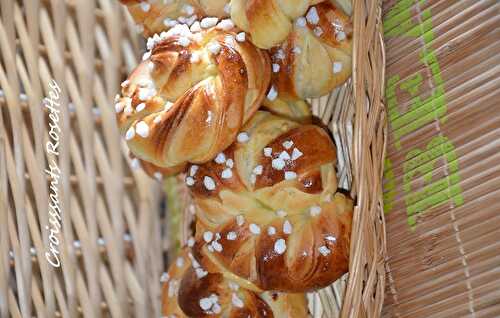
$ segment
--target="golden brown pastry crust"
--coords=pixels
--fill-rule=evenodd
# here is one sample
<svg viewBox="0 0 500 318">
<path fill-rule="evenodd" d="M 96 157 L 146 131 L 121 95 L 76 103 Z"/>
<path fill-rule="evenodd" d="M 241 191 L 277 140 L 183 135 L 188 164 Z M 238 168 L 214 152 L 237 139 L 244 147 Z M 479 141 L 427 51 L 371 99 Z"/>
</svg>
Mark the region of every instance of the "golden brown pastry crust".
<svg viewBox="0 0 500 318">
<path fill-rule="evenodd" d="M 303 15 L 309 6 L 319 3 L 324 0 L 231 0 L 231 17 L 236 25 L 251 35 L 252 41 L 255 45 L 261 48 L 268 49 L 284 41 L 293 28 L 293 20 Z"/>
<path fill-rule="evenodd" d="M 245 318 L 249 317 L 262 318 L 285 317 L 304 318 L 308 317 L 307 302 L 305 294 L 294 294 L 266 293 L 260 296 L 254 292 L 241 288 L 237 284 L 226 279 L 220 274 L 206 272 L 194 258 L 189 249 L 185 248 L 171 266 L 164 280 L 162 295 L 162 315 L 166 317 L 174 317 L 178 318 L 189 317 L 206 317 Z"/>
<path fill-rule="evenodd" d="M 336 153 L 334 144 L 323 129 L 314 125 L 302 125 L 260 110 L 243 129 L 248 138 L 238 138 L 241 142 L 237 142 L 212 161 L 200 166 L 191 167 L 186 180 L 193 195 L 197 208 L 197 220 L 195 255 L 210 272 L 219 272 L 252 290 L 276 290 L 290 292 L 302 292 L 327 286 L 348 271 L 350 237 L 353 201 L 345 195 L 338 192 L 335 173 Z M 205 232 L 220 236 L 220 240 L 205 240 Z"/>
<path fill-rule="evenodd" d="M 273 66 L 273 75 L 272 82 L 282 99 L 309 98 L 321 97 L 327 94 L 336 87 L 344 83 L 352 74 L 352 26 L 349 17 L 327 1 L 309 8 L 305 18 L 301 18 L 300 22 L 296 21 L 293 28 L 285 42 L 271 50 Z"/>
<path fill-rule="evenodd" d="M 167 3 L 163 0 L 119 0 L 122 4 L 126 5 L 128 10 L 135 22 L 142 30 L 144 36 L 149 37 L 166 30 L 178 23 L 186 23 L 190 24 L 196 20 L 200 20 L 204 17 L 209 16 L 213 16 L 221 18 L 228 17 L 230 13 L 225 11 L 225 6 L 230 2 L 227 0 L 172 0 Z"/>
<path fill-rule="evenodd" d="M 186 28 L 180 28 L 170 31 L 158 40 L 151 52 L 123 84 L 122 95 L 116 106 L 118 124 L 128 143 L 130 149 L 135 156 L 156 166 L 171 169 L 175 172 L 181 170 L 187 162 L 201 163 L 209 160 L 232 143 L 242 125 L 255 113 L 262 101 L 270 80 L 270 63 L 267 54 L 257 48 L 247 41 L 241 42 L 234 40 L 237 29 L 221 30 L 217 26 L 192 33 Z"/>
</svg>

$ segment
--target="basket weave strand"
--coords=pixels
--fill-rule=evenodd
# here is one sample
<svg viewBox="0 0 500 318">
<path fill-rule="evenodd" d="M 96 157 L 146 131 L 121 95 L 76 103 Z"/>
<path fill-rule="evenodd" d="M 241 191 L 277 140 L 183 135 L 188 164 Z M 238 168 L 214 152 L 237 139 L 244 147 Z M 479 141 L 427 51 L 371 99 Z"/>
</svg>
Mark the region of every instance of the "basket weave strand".
<svg viewBox="0 0 500 318">
<path fill-rule="evenodd" d="M 121 140 L 111 105 L 121 82 L 135 66 L 144 46 L 128 14 L 114 0 L 15 0 L 0 0 L 0 317 L 160 317 L 160 276 L 165 267 L 163 256 L 169 251 L 168 225 L 160 204 L 163 197 L 160 184 L 146 177 L 142 171 L 132 169 L 126 146 Z M 373 0 L 354 0 L 354 72 L 352 80 L 328 96 L 311 101 L 315 113 L 331 130 L 339 149 L 339 178 L 341 187 L 348 189 L 357 200 L 353 225 L 355 230 L 352 239 L 350 273 L 331 286 L 311 295 L 311 311 L 315 317 L 378 317 L 383 301 L 385 240 L 380 188 L 385 141 L 385 112 L 381 101 L 384 73 L 384 59 L 381 39 L 380 2 Z M 56 270 L 44 259 L 49 241 L 48 231 L 50 180 L 44 171 L 55 158 L 61 171 L 58 190 L 62 216 L 62 231 L 59 235 L 62 267 Z M 53 78 L 62 88 L 59 157 L 48 155 L 44 146 L 49 139 L 48 113 L 41 103 Z M 179 195 L 179 200 L 187 200 L 185 195 Z"/>
</svg>

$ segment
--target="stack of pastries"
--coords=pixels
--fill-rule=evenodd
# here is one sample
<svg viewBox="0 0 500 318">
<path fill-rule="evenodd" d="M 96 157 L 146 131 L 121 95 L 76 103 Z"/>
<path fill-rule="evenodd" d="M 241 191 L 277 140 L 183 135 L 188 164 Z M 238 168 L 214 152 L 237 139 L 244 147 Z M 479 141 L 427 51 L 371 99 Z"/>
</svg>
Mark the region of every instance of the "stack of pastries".
<svg viewBox="0 0 500 318">
<path fill-rule="evenodd" d="M 148 41 L 142 61 L 122 85 L 121 95 L 117 96 L 115 107 L 117 122 L 134 158 L 148 174 L 158 179 L 171 175 L 182 174 L 195 204 L 196 211 L 195 232 L 163 278 L 163 317 L 309 317 L 305 292 L 326 287 L 348 271 L 353 200 L 337 188 L 336 169 L 336 148 L 327 130 L 312 118 L 306 99 L 324 96 L 351 76 L 352 30 L 350 17 L 328 0 L 122 0 Z"/>
</svg>

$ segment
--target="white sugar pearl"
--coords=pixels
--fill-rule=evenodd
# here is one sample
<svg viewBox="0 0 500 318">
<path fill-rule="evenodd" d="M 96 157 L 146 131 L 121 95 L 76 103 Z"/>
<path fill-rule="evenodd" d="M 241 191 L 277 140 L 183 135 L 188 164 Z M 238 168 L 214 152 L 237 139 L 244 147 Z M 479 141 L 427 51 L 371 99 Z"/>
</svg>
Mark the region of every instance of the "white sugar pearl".
<svg viewBox="0 0 500 318">
<path fill-rule="evenodd" d="M 282 170 L 285 166 L 286 165 L 284 160 L 280 158 L 277 158 L 272 160 L 272 167 L 277 170 Z"/>
<path fill-rule="evenodd" d="M 245 222 L 245 219 L 243 215 L 240 215 L 236 216 L 236 221 L 238 226 L 242 226 Z"/>
<path fill-rule="evenodd" d="M 236 40 L 239 42 L 244 42 L 246 39 L 246 34 L 245 32 L 241 32 L 236 35 Z"/>
<path fill-rule="evenodd" d="M 268 147 L 267 147 L 263 149 L 264 156 L 269 157 L 273 156 L 272 155 L 272 148 Z"/>
<path fill-rule="evenodd" d="M 178 43 L 182 46 L 185 47 L 189 46 L 189 45 L 191 42 L 189 38 L 185 37 L 181 37 L 178 39 Z"/>
<path fill-rule="evenodd" d="M 212 300 L 209 298 L 203 298 L 199 300 L 199 304 L 201 309 L 205 311 L 209 310 L 212 306 Z"/>
<path fill-rule="evenodd" d="M 217 303 L 218 301 L 218 296 L 216 294 L 212 294 L 211 293 L 210 298 L 213 304 Z"/>
<path fill-rule="evenodd" d="M 147 2 L 141 2 L 140 5 L 141 9 L 145 12 L 148 12 L 150 10 L 151 6 L 152 5 Z"/>
<path fill-rule="evenodd" d="M 207 176 L 205 176 L 204 179 L 204 185 L 207 190 L 211 191 L 215 189 L 216 187 L 216 185 L 214 181 L 211 177 Z"/>
<path fill-rule="evenodd" d="M 253 173 L 256 175 L 261 175 L 263 172 L 263 167 L 262 165 L 258 165 L 253 169 Z"/>
<path fill-rule="evenodd" d="M 214 17 L 208 17 L 201 20 L 200 25 L 203 28 L 210 28 L 216 25 L 218 21 L 218 18 Z"/>
<path fill-rule="evenodd" d="M 167 18 L 163 20 L 163 24 L 168 27 L 171 28 L 178 24 L 178 22 L 176 20 L 168 18 Z"/>
<path fill-rule="evenodd" d="M 240 143 L 245 143 L 249 141 L 249 137 L 248 133 L 244 132 L 242 132 L 237 135 L 237 141 Z"/>
<path fill-rule="evenodd" d="M 183 11 L 186 15 L 190 16 L 193 15 L 194 11 L 194 7 L 190 5 L 187 5 L 187 4 L 182 7 L 182 13 Z"/>
<path fill-rule="evenodd" d="M 231 241 L 236 240 L 237 236 L 236 232 L 230 231 L 232 232 L 228 232 L 226 238 Z"/>
<path fill-rule="evenodd" d="M 303 17 L 299 17 L 296 21 L 296 23 L 295 21 L 296 26 L 301 27 L 305 27 L 307 22 L 306 23 L 306 19 Z"/>
<path fill-rule="evenodd" d="M 276 210 L 276 215 L 280 217 L 282 217 L 282 218 L 287 216 L 287 212 L 283 210 L 278 210 L 277 212 Z"/>
<path fill-rule="evenodd" d="M 195 270 L 197 278 L 200 279 L 206 276 L 207 274 L 208 276 L 208 272 L 204 270 L 201 268 L 196 268 Z"/>
<path fill-rule="evenodd" d="M 216 241 L 213 241 L 212 244 L 211 244 L 215 251 L 220 252 L 222 252 L 223 248 L 221 244 Z"/>
<path fill-rule="evenodd" d="M 195 181 L 193 177 L 189 176 L 187 178 L 186 176 L 185 182 L 187 186 L 193 186 L 195 183 Z"/>
<path fill-rule="evenodd" d="M 293 146 L 294 142 L 293 144 L 293 141 L 289 140 L 285 141 L 282 144 L 284 148 L 289 149 Z"/>
<path fill-rule="evenodd" d="M 290 160 L 291 158 L 289 154 L 287 153 L 289 152 L 283 151 L 282 151 L 279 156 L 280 159 L 285 160 Z"/>
<path fill-rule="evenodd" d="M 312 217 L 319 215 L 321 212 L 321 207 L 319 206 L 311 206 L 309 210 L 311 216 L 314 216 Z"/>
<path fill-rule="evenodd" d="M 292 160 L 296 160 L 302 156 L 303 154 L 298 148 L 294 148 L 292 152 L 292 156 L 291 158 Z"/>
<path fill-rule="evenodd" d="M 127 131 L 125 137 L 126 140 L 130 140 L 134 138 L 135 136 L 135 131 L 134 127 L 130 127 Z"/>
<path fill-rule="evenodd" d="M 285 252 L 286 248 L 286 243 L 284 239 L 279 239 L 275 242 L 274 246 L 274 250 L 277 254 L 281 255 Z"/>
<path fill-rule="evenodd" d="M 294 54 L 300 54 L 302 51 L 303 50 L 299 47 L 297 46 L 293 48 L 292 51 Z"/>
<path fill-rule="evenodd" d="M 160 278 L 160 282 L 165 283 L 166 281 L 167 283 L 170 278 L 170 275 L 166 272 L 162 273 L 162 274 Z"/>
<path fill-rule="evenodd" d="M 334 62 L 333 65 L 333 73 L 336 74 L 341 72 L 342 70 L 342 63 L 340 62 Z"/>
<path fill-rule="evenodd" d="M 261 233 L 261 230 L 259 226 L 253 223 L 251 224 L 250 224 L 249 228 L 251 233 L 257 235 Z"/>
<path fill-rule="evenodd" d="M 336 242 L 336 237 L 329 235 L 330 236 L 326 236 L 325 239 L 331 242 Z"/>
<path fill-rule="evenodd" d="M 283 59 L 285 58 L 285 54 L 283 50 L 281 49 L 280 49 L 274 54 L 274 58 L 277 59 Z"/>
<path fill-rule="evenodd" d="M 179 16 L 177 20 L 181 23 L 183 24 L 187 24 L 186 21 L 187 23 L 187 18 L 183 16 Z"/>
<path fill-rule="evenodd" d="M 313 31 L 316 36 L 319 37 L 324 33 L 321 27 L 315 27 Z"/>
<path fill-rule="evenodd" d="M 227 168 L 222 171 L 221 176 L 224 179 L 228 179 L 232 178 L 233 174 L 231 169 L 229 168 Z"/>
<path fill-rule="evenodd" d="M 135 130 L 137 134 L 143 138 L 147 138 L 149 135 L 149 127 L 144 121 L 140 121 L 142 122 L 137 123 Z"/>
<path fill-rule="evenodd" d="M 234 47 L 235 43 L 234 40 L 234 36 L 232 35 L 226 35 L 224 38 L 224 42 L 233 47 Z"/>
<path fill-rule="evenodd" d="M 276 89 L 273 84 L 270 89 L 267 95 L 267 99 L 271 101 L 273 101 L 277 98 L 278 94 L 277 90 Z"/>
<path fill-rule="evenodd" d="M 318 249 L 319 252 L 324 256 L 328 256 L 331 252 L 331 250 L 326 246 L 320 246 Z"/>
<path fill-rule="evenodd" d="M 203 234 L 203 238 L 206 243 L 208 243 L 212 241 L 213 237 L 213 233 L 210 231 L 205 231 Z"/>
<path fill-rule="evenodd" d="M 158 115 L 154 118 L 153 123 L 155 124 L 159 124 L 161 122 L 162 118 L 162 116 L 160 115 Z"/>
<path fill-rule="evenodd" d="M 144 61 L 150 58 L 151 56 L 151 51 L 148 51 L 144 53 L 142 57 L 143 62 Z"/>
<path fill-rule="evenodd" d="M 226 162 L 226 166 L 230 168 L 233 168 L 234 164 L 234 163 L 233 159 L 228 159 Z"/>
<path fill-rule="evenodd" d="M 145 103 L 141 103 L 136 106 L 136 111 L 139 112 L 145 109 L 146 105 Z"/>
<path fill-rule="evenodd" d="M 220 314 L 222 310 L 221 306 L 217 303 L 213 304 L 212 310 L 214 314 Z"/>
<path fill-rule="evenodd" d="M 201 31 L 201 26 L 199 22 L 198 21 L 194 21 L 190 28 L 191 33 L 192 32 L 197 32 Z"/>
<path fill-rule="evenodd" d="M 186 22 L 187 25 L 190 26 L 196 21 L 198 17 L 196 16 L 198 15 L 193 15 L 189 17 Z"/>
<path fill-rule="evenodd" d="M 311 7 L 307 13 L 306 18 L 308 23 L 309 22 L 311 24 L 317 24 L 319 21 L 319 16 L 315 7 Z"/>
<path fill-rule="evenodd" d="M 295 172 L 291 171 L 286 171 L 285 174 L 285 180 L 293 180 L 297 178 L 297 174 Z"/>
<path fill-rule="evenodd" d="M 130 80 L 126 79 L 128 80 L 125 80 L 125 81 L 121 83 L 121 87 L 123 88 L 127 87 L 130 83 Z"/>
<path fill-rule="evenodd" d="M 275 235 L 276 233 L 276 231 L 275 227 L 271 226 L 269 228 L 268 226 L 267 232 L 269 236 Z"/>
<path fill-rule="evenodd" d="M 188 247 L 193 247 L 195 243 L 195 239 L 192 237 L 190 237 L 187 242 Z"/>
<path fill-rule="evenodd" d="M 135 158 L 131 160 L 131 168 L 132 170 L 136 170 L 140 168 L 141 167 L 139 159 Z"/>
<path fill-rule="evenodd" d="M 154 175 L 153 175 L 156 180 L 161 181 L 163 178 L 163 174 L 160 172 L 155 172 Z"/>
<path fill-rule="evenodd" d="M 280 70 L 280 65 L 275 63 L 273 63 L 272 66 L 272 70 L 274 73 L 278 73 Z"/>
<path fill-rule="evenodd" d="M 225 154 L 221 152 L 221 153 L 218 154 L 214 160 L 216 163 L 221 164 L 225 163 L 226 159 L 226 158 Z"/>
<path fill-rule="evenodd" d="M 122 112 L 124 108 L 124 104 L 121 102 L 119 102 L 115 104 L 115 112 L 118 113 Z"/>
<path fill-rule="evenodd" d="M 227 31 L 233 28 L 234 27 L 234 23 L 229 19 L 224 19 L 219 22 L 217 26 L 217 29 L 219 29 Z"/>
<path fill-rule="evenodd" d="M 242 300 L 238 297 L 236 293 L 233 293 L 232 296 L 232 303 L 235 307 L 242 308 L 244 307 L 244 304 Z"/>
<path fill-rule="evenodd" d="M 154 96 L 156 93 L 154 89 L 144 88 L 140 88 L 138 91 L 138 97 L 141 101 L 145 101 Z"/>
<path fill-rule="evenodd" d="M 286 234 L 291 234 L 292 232 L 292 227 L 291 223 L 287 220 L 286 220 L 283 225 L 283 232 Z"/>
<path fill-rule="evenodd" d="M 342 41 L 346 39 L 346 35 L 345 32 L 341 31 L 339 31 L 338 33 L 337 31 L 336 38 L 338 41 Z"/>
<path fill-rule="evenodd" d="M 222 47 L 221 46 L 218 42 L 214 40 L 207 44 L 207 48 L 212 54 L 217 55 L 220 51 Z"/>
<path fill-rule="evenodd" d="M 190 176 L 194 176 L 198 170 L 199 168 L 200 167 L 196 165 L 192 165 L 190 168 L 190 173 L 189 171 Z"/>
</svg>

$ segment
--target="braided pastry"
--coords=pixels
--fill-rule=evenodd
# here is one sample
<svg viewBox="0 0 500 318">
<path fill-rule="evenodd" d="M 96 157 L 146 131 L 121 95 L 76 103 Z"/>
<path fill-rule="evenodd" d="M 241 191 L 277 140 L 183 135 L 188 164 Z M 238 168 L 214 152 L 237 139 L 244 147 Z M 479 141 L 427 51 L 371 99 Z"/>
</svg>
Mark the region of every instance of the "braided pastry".
<svg viewBox="0 0 500 318">
<path fill-rule="evenodd" d="M 273 63 L 273 89 L 278 93 L 280 98 L 300 98 L 304 99 L 324 96 L 349 78 L 352 71 L 352 27 L 348 16 L 328 2 L 324 2 L 310 8 L 305 17 L 301 17 L 296 20 L 293 30 L 283 44 L 271 50 Z"/>
<path fill-rule="evenodd" d="M 213 16 L 221 18 L 229 16 L 228 0 L 135 0 L 119 0 L 122 4 L 126 5 L 129 12 L 136 23 L 144 35 L 148 37 L 168 29 L 178 24 L 186 24 L 190 25 L 201 18 L 208 16 Z"/>
<path fill-rule="evenodd" d="M 248 289 L 257 291 L 272 290 L 291 292 L 302 292 L 326 286 L 333 282 L 348 270 L 350 237 L 353 201 L 345 195 L 338 192 L 335 168 L 336 160 L 336 148 L 328 135 L 320 126 L 300 124 L 259 110 L 238 136 L 238 141 L 210 162 L 200 166 L 193 165 L 189 168 L 186 180 L 195 201 L 197 212 L 196 244 L 193 249 L 196 256 L 209 272 L 219 272 Z"/>
<path fill-rule="evenodd" d="M 293 21 L 304 14 L 309 6 L 319 3 L 324 0 L 231 0 L 231 17 L 237 26 L 251 35 L 252 41 L 255 45 L 261 48 L 268 49 L 284 41 L 293 28 Z"/>
<path fill-rule="evenodd" d="M 254 113 L 259 107 L 268 87 L 270 79 L 270 63 L 267 55 L 247 41 L 239 41 L 235 39 L 237 33 L 226 20 L 211 28 L 198 30 L 191 32 L 186 25 L 179 25 L 162 34 L 151 47 L 152 51 L 146 53 L 143 61 L 122 85 L 122 97 L 117 99 L 116 110 L 118 123 L 132 153 L 138 158 L 163 168 L 167 168 L 173 173 L 181 171 L 187 162 L 202 163 L 209 160 L 232 143 L 241 127 Z"/>
<path fill-rule="evenodd" d="M 206 272 L 195 259 L 188 249 L 184 249 L 181 254 L 171 266 L 167 275 L 163 278 L 164 282 L 162 296 L 163 307 L 162 311 L 163 316 L 180 318 L 185 317 L 224 317 L 228 318 L 245 317 L 261 318 L 266 317 L 286 317 L 303 318 L 307 317 L 307 302 L 304 294 L 291 294 L 267 293 L 260 295 L 242 288 L 235 283 L 227 280 L 220 274 Z"/>
</svg>

